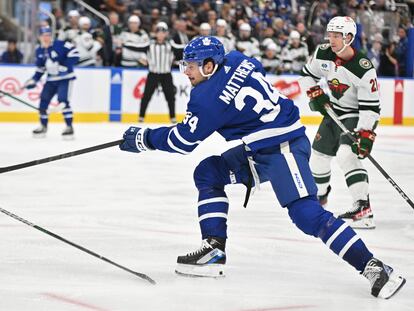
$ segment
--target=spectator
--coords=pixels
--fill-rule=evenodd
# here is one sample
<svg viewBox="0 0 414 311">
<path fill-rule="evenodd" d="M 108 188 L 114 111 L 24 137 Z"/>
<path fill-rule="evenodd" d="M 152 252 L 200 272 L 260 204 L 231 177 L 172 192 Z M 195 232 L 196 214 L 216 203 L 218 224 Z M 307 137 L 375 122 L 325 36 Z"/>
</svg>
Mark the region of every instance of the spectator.
<svg viewBox="0 0 414 311">
<path fill-rule="evenodd" d="M 406 31 L 404 28 L 400 27 L 398 29 L 398 35 L 399 39 L 395 50 L 397 58 L 399 65 L 399 75 L 403 77 L 407 76 L 406 75 L 406 66 L 407 52 L 408 40 L 407 36 Z"/>
<path fill-rule="evenodd" d="M 77 35 L 79 31 L 79 21 L 80 15 L 78 11 L 76 10 L 70 10 L 67 16 L 68 16 L 69 25 L 59 31 L 58 38 L 58 40 L 73 42 L 73 40 Z"/>
<path fill-rule="evenodd" d="M 51 12 L 54 16 L 56 21 L 56 29 L 59 30 L 64 29 L 66 26 L 66 22 L 63 10 L 59 7 L 54 7 Z"/>
<path fill-rule="evenodd" d="M 91 66 L 102 65 L 102 58 L 98 57 L 98 53 L 102 50 L 102 44 L 93 38 L 92 34 L 86 31 L 83 31 L 78 34 L 78 36 L 74 38 L 74 43 L 79 53 L 79 59 L 77 65 L 81 67 Z"/>
<path fill-rule="evenodd" d="M 262 40 L 260 43 L 260 48 L 261 52 L 264 52 L 269 44 L 274 43 L 275 43 L 274 39 L 273 39 L 275 34 L 273 28 L 269 27 L 267 27 L 263 30 L 262 35 L 263 39 Z M 281 50 L 279 46 L 276 47 L 278 47 L 278 51 L 276 52 L 280 53 Z"/>
<path fill-rule="evenodd" d="M 209 19 L 208 16 L 208 12 L 212 10 L 211 6 L 209 2 L 209 1 L 206 0 L 202 2 L 197 11 L 197 18 L 200 23 L 208 23 Z"/>
<path fill-rule="evenodd" d="M 395 46 L 396 46 L 395 42 L 391 42 L 389 43 L 384 45 L 383 50 L 380 57 L 379 74 L 379 76 L 385 76 L 394 77 L 399 75 L 398 70 L 398 62 L 395 50 Z"/>
<path fill-rule="evenodd" d="M 258 40 L 252 36 L 251 35 L 251 27 L 249 24 L 245 23 L 241 23 L 239 27 L 239 35 L 236 42 L 236 49 L 244 54 L 249 57 L 256 57 L 256 58 L 260 57 L 260 53 L 259 44 Z"/>
<path fill-rule="evenodd" d="M 210 24 L 206 23 L 202 23 L 199 28 L 199 32 L 200 36 L 209 36 L 211 33 L 211 28 Z"/>
<path fill-rule="evenodd" d="M 22 63 L 23 55 L 19 50 L 17 47 L 17 42 L 15 39 L 11 38 L 7 40 L 7 47 L 6 51 L 2 54 L 1 58 L 1 62 L 4 63 L 14 64 L 18 64 Z"/>
<path fill-rule="evenodd" d="M 117 12 L 113 11 L 111 11 L 108 15 L 109 20 L 110 24 L 110 32 L 113 37 L 113 42 L 116 42 L 118 38 L 122 31 L 123 26 L 120 22 L 119 15 Z"/>
<path fill-rule="evenodd" d="M 281 49 L 275 43 L 271 43 L 266 46 L 264 54 L 262 55 L 261 62 L 262 63 L 265 70 L 269 73 L 279 74 L 281 71 L 281 63 L 280 59 L 278 55 L 278 51 Z"/>
<path fill-rule="evenodd" d="M 139 17 L 135 15 L 131 15 L 128 20 L 128 30 L 122 32 L 120 36 L 120 40 L 122 45 L 122 50 L 121 54 L 120 65 L 124 67 L 142 67 L 146 66 L 146 54 L 143 52 L 139 52 L 138 49 L 144 46 L 148 45 L 149 40 L 149 36 L 145 30 L 140 29 L 140 21 Z"/>
<path fill-rule="evenodd" d="M 235 46 L 235 39 L 233 35 L 227 29 L 227 22 L 223 19 L 218 19 L 216 23 L 216 38 L 220 40 L 222 43 L 224 47 L 226 53 L 227 53 L 233 50 Z"/>
<path fill-rule="evenodd" d="M 378 34 L 375 34 L 371 48 L 368 51 L 367 56 L 372 63 L 375 69 L 378 71 L 380 63 L 382 46 L 383 37 L 380 33 L 376 33 Z"/>
<path fill-rule="evenodd" d="M 189 6 L 187 8 L 183 17 L 186 21 L 187 23 L 186 27 L 186 31 L 190 39 L 197 35 L 198 35 L 198 28 L 194 25 L 198 25 L 199 23 L 197 16 L 193 9 Z"/>
<path fill-rule="evenodd" d="M 313 54 L 314 50 L 315 50 L 316 46 L 314 42 L 313 38 L 309 33 L 305 27 L 304 23 L 298 23 L 296 26 L 296 30 L 299 32 L 301 39 L 302 42 L 306 43 L 308 47 L 308 51 L 309 55 Z"/>
<path fill-rule="evenodd" d="M 186 27 L 186 21 L 183 19 L 176 19 L 174 23 L 174 33 L 172 36 L 172 41 L 177 45 L 184 45 L 184 46 L 189 42 L 189 38 L 187 34 Z M 178 62 L 183 59 L 182 58 L 182 53 L 183 52 L 174 50 L 174 56 L 175 56 L 173 64 L 173 68 L 178 68 Z"/>
<path fill-rule="evenodd" d="M 293 73 L 299 74 L 302 70 L 303 67 L 306 63 L 307 59 L 309 55 L 308 50 L 306 43 L 300 41 L 300 33 L 294 30 L 290 34 L 289 38 L 290 40 L 289 44 L 283 48 L 282 52 L 283 70 L 284 72 Z"/>
<path fill-rule="evenodd" d="M 187 24 L 186 20 L 182 19 L 177 19 L 174 23 L 174 33 L 172 37 L 173 41 L 177 44 L 187 44 L 189 41 L 189 37 L 187 33 Z"/>
<path fill-rule="evenodd" d="M 127 6 L 125 5 L 123 0 L 105 0 L 105 6 L 108 12 L 109 11 L 113 11 L 117 12 L 123 19 L 123 15 L 127 10 Z"/>
</svg>

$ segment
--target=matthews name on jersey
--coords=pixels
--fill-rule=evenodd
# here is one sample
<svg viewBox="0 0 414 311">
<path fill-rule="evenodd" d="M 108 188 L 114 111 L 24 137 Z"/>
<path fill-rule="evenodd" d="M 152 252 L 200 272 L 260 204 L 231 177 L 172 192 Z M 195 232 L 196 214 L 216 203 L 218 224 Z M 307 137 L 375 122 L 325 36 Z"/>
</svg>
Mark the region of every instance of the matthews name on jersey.
<svg viewBox="0 0 414 311">
<path fill-rule="evenodd" d="M 338 57 L 331 49 L 329 44 L 324 44 L 319 46 L 312 57 L 303 68 L 301 75 L 307 77 L 301 79 L 301 87 L 304 91 L 309 88 L 306 86 L 312 86 L 323 77 L 326 78 L 330 91 L 329 97 L 334 110 L 340 117 L 340 119 L 351 117 L 359 117 L 363 124 L 363 128 L 372 129 L 375 123 L 379 119 L 380 107 L 379 95 L 376 71 L 371 62 L 360 52 L 355 51 L 354 57 L 350 61 L 345 61 Z"/>
<path fill-rule="evenodd" d="M 285 141 L 304 135 L 305 129 L 300 121 L 298 109 L 291 100 L 278 93 L 264 77 L 265 72 L 261 64 L 256 60 L 248 57 L 237 51 L 233 51 L 226 55 L 224 61 L 215 74 L 208 79 L 198 84 L 192 89 L 185 119 L 178 125 L 171 127 L 165 127 L 149 130 L 148 139 L 155 149 L 184 154 L 190 153 L 202 141 L 215 131 L 222 135 L 227 141 L 240 139 L 253 151 L 266 147 L 275 146 Z"/>
<path fill-rule="evenodd" d="M 79 54 L 78 51 L 72 43 L 58 40 L 55 40 L 51 46 L 47 48 L 39 47 L 36 48 L 36 63 L 37 69 L 32 79 L 38 82 L 45 72 L 47 73 L 47 81 L 53 81 L 70 80 L 75 79 L 75 75 L 73 69 L 79 58 Z"/>
</svg>

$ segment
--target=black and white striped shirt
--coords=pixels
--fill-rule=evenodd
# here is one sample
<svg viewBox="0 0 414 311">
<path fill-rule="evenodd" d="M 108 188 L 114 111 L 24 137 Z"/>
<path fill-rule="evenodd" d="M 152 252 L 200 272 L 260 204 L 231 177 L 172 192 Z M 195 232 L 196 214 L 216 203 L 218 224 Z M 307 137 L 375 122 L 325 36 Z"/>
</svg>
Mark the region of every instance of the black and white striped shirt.
<svg viewBox="0 0 414 311">
<path fill-rule="evenodd" d="M 154 38 L 145 49 L 147 54 L 148 66 L 149 72 L 153 73 L 160 74 L 170 73 L 175 53 L 180 52 L 181 54 L 185 45 L 176 44 L 173 40 L 167 40 L 162 43 L 158 43 Z"/>
</svg>

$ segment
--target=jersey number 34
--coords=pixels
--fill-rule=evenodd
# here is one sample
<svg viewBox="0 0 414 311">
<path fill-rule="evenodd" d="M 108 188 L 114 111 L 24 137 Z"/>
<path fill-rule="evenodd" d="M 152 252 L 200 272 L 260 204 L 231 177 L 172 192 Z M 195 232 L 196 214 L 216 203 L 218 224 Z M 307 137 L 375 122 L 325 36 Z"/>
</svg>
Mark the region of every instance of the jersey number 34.
<svg viewBox="0 0 414 311">
<path fill-rule="evenodd" d="M 256 102 L 252 109 L 258 114 L 262 113 L 263 108 L 269 112 L 260 117 L 261 122 L 270 122 L 275 120 L 278 115 L 280 111 L 280 105 L 276 104 L 280 96 L 279 92 L 270 84 L 265 79 L 263 75 L 259 72 L 252 72 L 251 77 L 258 81 L 262 88 L 265 93 L 269 99 L 265 99 L 262 92 L 250 86 L 246 86 L 241 88 L 239 92 L 234 99 L 235 103 L 235 107 L 240 111 L 246 106 L 246 97 L 252 97 Z"/>
</svg>

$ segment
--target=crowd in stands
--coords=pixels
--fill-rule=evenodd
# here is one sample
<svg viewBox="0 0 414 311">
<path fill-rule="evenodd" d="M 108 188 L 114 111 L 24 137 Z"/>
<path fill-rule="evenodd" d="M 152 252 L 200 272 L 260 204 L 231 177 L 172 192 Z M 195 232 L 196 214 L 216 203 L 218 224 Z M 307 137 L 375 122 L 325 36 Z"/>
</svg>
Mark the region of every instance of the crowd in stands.
<svg viewBox="0 0 414 311">
<path fill-rule="evenodd" d="M 194 37 L 200 35 L 214 35 L 222 41 L 227 51 L 236 49 L 252 57 L 260 59 L 269 73 L 298 73 L 318 44 L 324 42 L 326 24 L 335 15 L 349 15 L 357 22 L 358 32 L 354 45 L 358 49 L 362 49 L 373 63 L 381 76 L 406 76 L 407 29 L 412 27 L 413 5 L 407 6 L 409 10 L 401 14 L 398 1 L 388 0 L 367 1 L 363 0 L 330 1 L 278 0 L 162 0 L 158 1 L 142 0 L 96 0 L 84 1 L 108 17 L 110 25 L 106 25 L 95 16 L 75 3 L 70 1 L 61 1 L 63 7 L 52 9 L 57 21 L 57 38 L 69 41 L 76 45 L 81 55 L 78 66 L 103 66 L 146 67 L 146 54 L 138 51 L 140 47 L 154 37 L 156 25 L 162 21 L 169 25 L 169 38 L 179 45 L 186 44 Z M 22 59 L 21 53 L 17 50 L 15 40 L 11 39 L 0 61 L 19 63 Z M 180 60 L 181 55 L 177 52 L 176 61 Z"/>
</svg>

